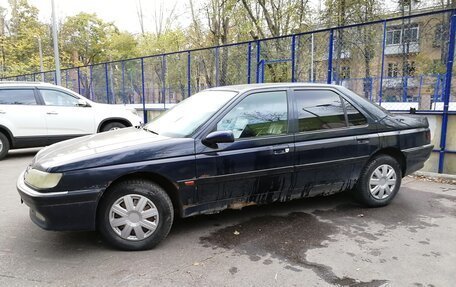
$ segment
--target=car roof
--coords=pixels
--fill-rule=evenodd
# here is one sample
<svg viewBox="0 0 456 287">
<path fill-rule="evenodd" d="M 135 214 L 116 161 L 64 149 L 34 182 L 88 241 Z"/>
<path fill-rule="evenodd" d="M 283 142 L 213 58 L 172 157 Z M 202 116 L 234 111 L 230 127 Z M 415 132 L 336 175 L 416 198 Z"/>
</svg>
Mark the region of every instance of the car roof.
<svg viewBox="0 0 456 287">
<path fill-rule="evenodd" d="M 57 86 L 49 83 L 33 81 L 0 81 L 0 88 L 17 87 L 35 87 L 39 86 L 44 87 L 55 87 Z"/>
<path fill-rule="evenodd" d="M 269 83 L 251 84 L 233 85 L 217 87 L 206 89 L 212 91 L 231 91 L 244 92 L 252 90 L 272 88 L 286 88 L 309 87 L 313 87 L 317 88 L 330 87 L 336 88 L 339 86 L 331 84 L 313 83 L 293 83 Z"/>
</svg>

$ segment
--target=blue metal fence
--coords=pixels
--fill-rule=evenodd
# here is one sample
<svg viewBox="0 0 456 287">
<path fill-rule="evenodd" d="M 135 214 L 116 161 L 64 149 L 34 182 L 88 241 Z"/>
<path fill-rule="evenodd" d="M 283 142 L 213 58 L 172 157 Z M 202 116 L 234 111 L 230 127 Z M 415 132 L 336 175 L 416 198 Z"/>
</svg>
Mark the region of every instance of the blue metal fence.
<svg viewBox="0 0 456 287">
<path fill-rule="evenodd" d="M 455 152 L 446 149 L 446 137 L 448 126 L 448 115 L 456 112 L 452 92 L 456 90 L 452 83 L 452 76 L 456 22 L 455 10 L 449 9 L 344 26 L 327 28 L 291 35 L 212 47 L 174 52 L 71 68 L 62 70 L 62 85 L 96 102 L 115 104 L 141 104 L 145 111 L 154 103 L 166 108 L 168 104 L 176 103 L 205 88 L 223 85 L 269 82 L 308 82 L 333 83 L 346 86 L 360 95 L 389 109 L 401 112 L 407 111 L 411 107 L 416 109 L 417 113 L 441 115 L 442 119 L 439 153 L 439 172 L 443 171 L 445 154 Z M 55 70 L 5 78 L 1 80 L 42 81 L 55 83 Z"/>
</svg>

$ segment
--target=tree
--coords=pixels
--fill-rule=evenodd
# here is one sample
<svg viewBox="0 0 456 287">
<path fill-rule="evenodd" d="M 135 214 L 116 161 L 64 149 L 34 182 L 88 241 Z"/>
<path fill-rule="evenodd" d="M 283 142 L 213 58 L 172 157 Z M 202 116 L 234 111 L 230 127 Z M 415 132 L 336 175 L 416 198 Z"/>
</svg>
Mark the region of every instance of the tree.
<svg viewBox="0 0 456 287">
<path fill-rule="evenodd" d="M 95 15 L 97 14 L 80 13 L 78 14 L 67 18 L 63 24 L 60 33 L 60 41 L 61 51 L 67 55 L 65 59 L 70 62 L 63 63 L 70 66 L 88 65 L 99 62 L 106 61 L 108 58 L 108 52 L 107 48 L 110 42 L 109 40 L 114 34 L 118 34 L 118 29 L 111 23 L 106 23 Z"/>
</svg>

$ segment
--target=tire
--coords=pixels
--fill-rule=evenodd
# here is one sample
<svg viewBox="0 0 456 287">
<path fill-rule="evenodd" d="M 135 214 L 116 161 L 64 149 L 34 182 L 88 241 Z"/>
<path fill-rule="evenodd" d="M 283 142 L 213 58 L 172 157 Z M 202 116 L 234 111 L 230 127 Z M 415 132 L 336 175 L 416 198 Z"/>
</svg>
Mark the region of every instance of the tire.
<svg viewBox="0 0 456 287">
<path fill-rule="evenodd" d="M 0 133 L 0 160 L 4 158 L 7 155 L 10 148 L 10 144 L 8 139 L 1 131 Z"/>
<path fill-rule="evenodd" d="M 101 132 L 103 132 L 115 130 L 119 129 L 124 128 L 127 126 L 122 123 L 118 122 L 109 122 L 111 123 L 104 124 L 101 129 Z"/>
<path fill-rule="evenodd" d="M 361 172 L 360 177 L 354 191 L 355 193 L 355 198 L 361 203 L 369 207 L 379 207 L 388 205 L 393 200 L 400 188 L 402 177 L 402 170 L 400 165 L 397 160 L 387 155 L 379 155 L 368 162 Z"/>
<path fill-rule="evenodd" d="M 128 180 L 115 185 L 107 191 L 107 195 L 100 204 L 97 219 L 97 228 L 106 242 L 115 247 L 123 250 L 134 251 L 150 249 L 165 239 L 171 228 L 174 217 L 174 211 L 172 203 L 167 193 L 161 187 L 154 183 L 144 180 Z M 150 215 L 150 217 L 141 217 L 145 214 Z M 141 210 L 141 205 L 144 206 Z"/>
</svg>

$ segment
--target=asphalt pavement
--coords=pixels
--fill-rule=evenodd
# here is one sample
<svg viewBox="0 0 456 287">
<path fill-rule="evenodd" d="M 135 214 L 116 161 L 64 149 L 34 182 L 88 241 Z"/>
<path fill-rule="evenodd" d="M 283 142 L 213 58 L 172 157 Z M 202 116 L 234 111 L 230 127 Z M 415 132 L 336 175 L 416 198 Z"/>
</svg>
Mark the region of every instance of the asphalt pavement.
<svg viewBox="0 0 456 287">
<path fill-rule="evenodd" d="M 96 232 L 54 232 L 42 230 L 30 221 L 27 206 L 21 203 L 15 187 L 17 177 L 32 159 L 37 149 L 13 151 L 0 164 L 0 189 L 2 196 L 0 203 L 0 286 L 418 286 L 456 286 L 456 185 L 441 184 L 413 178 L 405 178 L 401 190 L 390 206 L 368 210 L 355 204 L 347 194 L 299 200 L 263 206 L 247 207 L 240 211 L 229 210 L 216 214 L 176 220 L 168 238 L 153 250 L 137 252 L 117 251 L 106 245 Z"/>
</svg>

